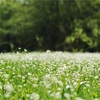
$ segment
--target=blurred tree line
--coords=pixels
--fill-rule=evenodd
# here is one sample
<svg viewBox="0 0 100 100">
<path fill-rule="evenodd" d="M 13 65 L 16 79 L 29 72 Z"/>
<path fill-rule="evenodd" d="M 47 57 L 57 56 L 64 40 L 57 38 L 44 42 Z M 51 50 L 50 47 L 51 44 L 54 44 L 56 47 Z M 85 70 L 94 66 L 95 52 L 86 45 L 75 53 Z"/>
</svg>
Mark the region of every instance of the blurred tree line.
<svg viewBox="0 0 100 100">
<path fill-rule="evenodd" d="M 0 0 L 0 52 L 5 51 L 3 52 L 10 51 L 16 51 L 20 46 L 22 49 L 27 49 L 28 51 L 39 50 L 47 50 L 47 49 L 51 50 L 74 51 L 72 52 L 80 51 L 99 52 L 100 50 L 100 0 L 50 0 Z"/>
</svg>

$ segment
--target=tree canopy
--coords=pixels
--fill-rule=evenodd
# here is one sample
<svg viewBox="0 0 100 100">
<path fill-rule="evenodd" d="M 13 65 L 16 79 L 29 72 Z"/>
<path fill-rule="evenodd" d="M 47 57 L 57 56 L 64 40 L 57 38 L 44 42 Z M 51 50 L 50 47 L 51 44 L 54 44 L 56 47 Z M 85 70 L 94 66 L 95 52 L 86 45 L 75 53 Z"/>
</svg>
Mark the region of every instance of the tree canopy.
<svg viewBox="0 0 100 100">
<path fill-rule="evenodd" d="M 20 46 L 22 49 L 27 49 L 28 51 L 41 50 L 48 50 L 46 49 L 54 50 L 73 51 L 73 52 L 78 51 L 82 51 L 99 52 L 100 50 L 100 40 L 99 42 L 100 36 L 100 1 L 98 0 L 92 1 L 94 0 L 84 0 L 86 1 L 80 0 L 0 0 L 0 50 L 1 52 L 12 51 L 16 51 Z"/>
</svg>

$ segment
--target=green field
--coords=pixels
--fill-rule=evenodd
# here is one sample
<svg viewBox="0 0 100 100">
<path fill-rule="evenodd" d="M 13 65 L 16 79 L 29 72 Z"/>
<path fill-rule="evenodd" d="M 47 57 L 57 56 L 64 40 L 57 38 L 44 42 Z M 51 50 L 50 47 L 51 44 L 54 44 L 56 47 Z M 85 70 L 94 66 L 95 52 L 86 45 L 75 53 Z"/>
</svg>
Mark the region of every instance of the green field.
<svg viewBox="0 0 100 100">
<path fill-rule="evenodd" d="M 100 100 L 100 54 L 98 53 L 80 53 L 54 52 L 50 52 L 48 51 L 44 53 L 35 52 L 33 53 L 12 53 L 0 54 L 0 100 Z"/>
</svg>

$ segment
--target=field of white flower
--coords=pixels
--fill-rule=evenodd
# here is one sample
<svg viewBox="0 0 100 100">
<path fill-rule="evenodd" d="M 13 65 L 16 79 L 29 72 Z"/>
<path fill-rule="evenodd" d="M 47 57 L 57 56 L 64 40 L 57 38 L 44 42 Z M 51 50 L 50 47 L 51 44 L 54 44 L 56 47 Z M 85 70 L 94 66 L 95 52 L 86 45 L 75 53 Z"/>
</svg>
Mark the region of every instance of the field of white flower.
<svg viewBox="0 0 100 100">
<path fill-rule="evenodd" d="M 98 53 L 69 53 L 63 52 L 65 53 L 59 52 L 54 52 L 39 53 L 36 52 L 32 53 L 22 53 L 10 54 L 8 53 L 4 54 L 0 54 L 0 100 L 100 100 L 100 54 Z"/>
</svg>

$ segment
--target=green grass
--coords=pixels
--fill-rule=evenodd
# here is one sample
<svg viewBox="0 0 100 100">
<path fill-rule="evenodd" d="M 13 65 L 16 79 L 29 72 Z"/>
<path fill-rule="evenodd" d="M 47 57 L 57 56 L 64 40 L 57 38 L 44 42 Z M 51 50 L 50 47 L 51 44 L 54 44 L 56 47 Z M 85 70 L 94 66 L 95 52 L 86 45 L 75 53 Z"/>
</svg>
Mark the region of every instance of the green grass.
<svg viewBox="0 0 100 100">
<path fill-rule="evenodd" d="M 55 52 L 53 53 L 49 52 L 43 53 L 39 53 L 33 52 L 35 53 L 20 53 L 12 54 L 14 53 L 8 54 L 10 53 L 4 54 L 0 54 L 0 100 L 100 100 L 100 54 L 98 53 L 93 53 L 95 54 L 89 53 L 69 53 Z"/>
</svg>

